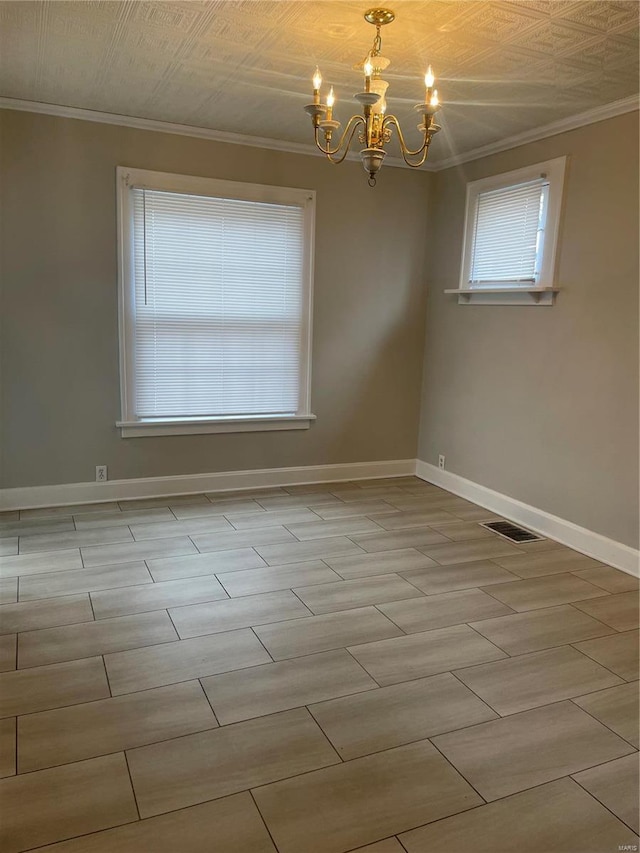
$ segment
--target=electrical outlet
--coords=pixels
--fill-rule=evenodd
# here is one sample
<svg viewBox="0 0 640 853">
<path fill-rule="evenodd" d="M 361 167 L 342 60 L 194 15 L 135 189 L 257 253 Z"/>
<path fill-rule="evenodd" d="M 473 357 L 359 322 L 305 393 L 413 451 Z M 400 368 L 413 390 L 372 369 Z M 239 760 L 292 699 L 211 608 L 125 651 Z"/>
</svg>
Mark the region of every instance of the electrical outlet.
<svg viewBox="0 0 640 853">
<path fill-rule="evenodd" d="M 107 472 L 107 465 L 101 465 L 96 467 L 96 477 L 95 475 L 96 482 L 103 482 L 108 480 Z"/>
<path fill-rule="evenodd" d="M 445 455 L 441 454 L 438 457 L 438 465 L 441 470 L 445 470 Z"/>
</svg>

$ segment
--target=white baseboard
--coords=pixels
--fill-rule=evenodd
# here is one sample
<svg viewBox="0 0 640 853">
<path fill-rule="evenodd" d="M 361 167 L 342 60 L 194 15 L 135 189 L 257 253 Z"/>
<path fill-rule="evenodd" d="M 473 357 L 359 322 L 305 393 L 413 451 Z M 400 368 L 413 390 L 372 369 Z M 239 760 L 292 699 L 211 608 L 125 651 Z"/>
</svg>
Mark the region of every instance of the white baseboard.
<svg viewBox="0 0 640 853">
<path fill-rule="evenodd" d="M 537 508 L 490 489 L 458 475 L 440 469 L 432 464 L 417 460 L 416 465 L 416 475 L 421 478 L 442 488 L 522 525 L 537 533 L 555 540 L 576 550 L 637 577 L 640 576 L 640 552 L 637 550 Z"/>
<path fill-rule="evenodd" d="M 415 471 L 416 459 L 398 460 L 239 471 L 118 480 L 97 483 L 91 482 L 4 489 L 0 491 L 0 510 L 9 510 L 82 503 L 105 502 L 129 499 L 221 491 L 231 491 L 264 487 L 413 475 Z"/>
</svg>

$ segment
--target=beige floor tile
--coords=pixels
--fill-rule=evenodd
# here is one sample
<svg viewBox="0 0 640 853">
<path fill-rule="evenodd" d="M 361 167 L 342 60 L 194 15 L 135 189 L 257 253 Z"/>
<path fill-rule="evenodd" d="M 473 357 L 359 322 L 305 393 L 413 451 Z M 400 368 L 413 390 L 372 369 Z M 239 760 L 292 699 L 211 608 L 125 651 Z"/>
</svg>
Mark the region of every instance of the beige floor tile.
<svg viewBox="0 0 640 853">
<path fill-rule="evenodd" d="M 573 572 L 580 569 L 598 567 L 602 564 L 578 552 L 567 549 L 561 549 L 557 551 L 551 550 L 529 554 L 521 554 L 517 556 L 496 558 L 495 562 L 504 568 L 525 579 L 550 575 L 567 572 Z"/>
<path fill-rule="evenodd" d="M 174 507 L 174 514 L 178 519 L 183 520 L 199 517 L 209 516 L 224 515 L 231 513 L 235 514 L 260 512 L 262 508 L 255 500 L 244 500 L 240 498 L 230 499 L 210 501 L 208 506 L 203 504 L 178 506 Z"/>
<path fill-rule="evenodd" d="M 396 838 L 389 838 L 382 841 L 364 847 L 360 847 L 355 850 L 351 851 L 351 853 L 407 853 Z"/>
<path fill-rule="evenodd" d="M 57 844 L 46 849 L 46 853 L 126 853 L 277 853 L 261 818 L 249 793 L 246 792 L 181 810 Z"/>
<path fill-rule="evenodd" d="M 340 853 L 480 804 L 481 799 L 441 756 L 427 740 L 344 763 L 337 766 L 263 787 L 254 791 L 254 797 L 280 853 Z"/>
<path fill-rule="evenodd" d="M 517 581 L 517 577 L 489 561 L 481 561 L 476 563 L 464 563 L 459 565 L 435 566 L 422 570 L 402 572 L 402 575 L 414 585 L 431 595 L 465 589 L 469 589 L 492 584 L 504 584 L 512 580 Z"/>
<path fill-rule="evenodd" d="M 404 849 L 410 853 L 440 853 L 440 851 L 484 853 L 560 853 L 600 853 L 619 850 L 619 845 L 636 843 L 631 832 L 606 809 L 602 807 L 570 779 L 561 779 L 420 828 L 400 836 Z"/>
<path fill-rule="evenodd" d="M 519 656 L 514 658 L 456 671 L 457 677 L 494 709 L 503 716 L 620 684 L 620 679 L 609 671 L 570 646 L 566 646 Z"/>
<path fill-rule="evenodd" d="M 152 612 L 76 624 L 21 633 L 18 637 L 18 667 L 22 669 L 82 658 L 151 645 L 175 641 L 178 637 L 166 610 Z"/>
<path fill-rule="evenodd" d="M 534 541 L 517 543 L 516 548 L 523 553 L 535 553 L 552 550 L 556 551 L 560 550 L 564 550 L 566 546 L 564 546 L 557 542 L 551 539 L 543 539 Z M 574 549 L 566 549 L 570 551 Z"/>
<path fill-rule="evenodd" d="M 314 513 L 324 520 L 333 520 L 346 518 L 352 516 L 369 516 L 373 514 L 388 514 L 396 511 L 392 505 L 381 500 L 360 500 L 362 501 L 342 502 L 325 505 L 321 505 L 314 508 Z"/>
<path fill-rule="evenodd" d="M 413 486 L 423 484 L 421 480 L 413 474 L 404 475 L 357 480 L 353 482 L 360 488 L 366 490 L 373 488 L 388 487 L 398 487 L 403 488 L 407 486 Z"/>
<path fill-rule="evenodd" d="M 387 749 L 496 718 L 497 714 L 465 687 L 449 672 L 427 678 L 322 702 L 311 706 L 309 709 L 342 758 L 346 760 Z"/>
<path fill-rule="evenodd" d="M 404 631 L 408 633 L 414 633 L 469 622 L 476 619 L 482 619 L 512 613 L 510 609 L 479 589 L 466 589 L 443 594 L 424 596 L 419 599 L 380 604 L 379 609 Z"/>
<path fill-rule="evenodd" d="M 603 566 L 594 568 L 576 571 L 572 572 L 578 577 L 600 587 L 610 593 L 620 593 L 629 591 L 638 590 L 640 586 L 640 581 L 631 575 L 617 569 L 606 566 Z"/>
<path fill-rule="evenodd" d="M 8 537 L 14 537 L 55 533 L 75 530 L 73 519 L 70 515 L 51 520 L 41 519 L 36 519 L 17 521 L 6 524 L 0 524 L 0 539 L 4 540 Z"/>
<path fill-rule="evenodd" d="M 491 538 L 495 536 L 492 532 L 476 523 L 459 521 L 441 524 L 431 524 L 432 527 L 452 541 L 465 541 Z"/>
<path fill-rule="evenodd" d="M 163 508 L 142 509 L 127 511 L 114 511 L 95 513 L 75 518 L 77 530 L 85 530 L 105 527 L 124 526 L 147 523 L 173 522 L 176 518 L 167 507 Z"/>
<path fill-rule="evenodd" d="M 332 482 L 327 482 L 300 484 L 285 486 L 284 488 L 287 493 L 293 495 L 313 495 L 326 493 L 330 493 L 334 491 L 352 491 L 360 495 L 359 488 L 356 484 L 349 481 L 336 481 Z"/>
<path fill-rule="evenodd" d="M 284 544 L 260 546 L 256 547 L 257 551 L 269 565 L 281 565 L 316 559 L 321 559 L 347 555 L 361 554 L 362 550 L 349 539 L 344 537 L 329 538 L 302 542 L 293 541 Z"/>
<path fill-rule="evenodd" d="M 105 655 L 104 659 L 112 695 L 119 695 L 184 681 L 270 662 L 270 657 L 251 630 L 246 629 Z"/>
<path fill-rule="evenodd" d="M 16 771 L 16 718 L 5 718 L 0 721 L 0 778 L 4 778 L 10 776 L 15 775 Z"/>
<path fill-rule="evenodd" d="M 14 556 L 18 555 L 18 545 L 19 541 L 18 537 L 13 537 L 9 538 L 0 538 L 0 556 Z"/>
<path fill-rule="evenodd" d="M 7 634 L 0 637 L 0 672 L 8 672 L 16 669 L 17 661 L 17 634 Z"/>
<path fill-rule="evenodd" d="M 431 546 L 422 546 L 421 550 L 441 565 L 448 565 L 478 561 L 501 556 L 520 553 L 513 546 L 496 537 L 496 539 L 449 543 Z"/>
<path fill-rule="evenodd" d="M 0 634 L 28 631 L 43 628 L 67 625 L 79 622 L 93 621 L 93 613 L 89 597 L 87 593 L 45 600 L 4 605 L 0 606 Z"/>
<path fill-rule="evenodd" d="M 226 599 L 227 595 L 214 576 L 202 576 L 198 577 L 154 583 L 139 586 L 91 593 L 91 599 L 96 620 L 162 609 L 169 607 L 199 603 L 222 599 Z"/>
<path fill-rule="evenodd" d="M 17 602 L 18 592 L 18 577 L 0 578 L 0 605 L 9 604 Z"/>
<path fill-rule="evenodd" d="M 640 730 L 639 696 L 638 685 L 636 681 L 575 698 L 574 702 L 613 731 L 636 747 L 640 746 Z"/>
<path fill-rule="evenodd" d="M 287 659 L 343 647 L 348 645 L 399 636 L 403 632 L 374 607 L 363 607 L 357 609 L 263 626 L 255 628 L 255 632 L 275 660 Z"/>
<path fill-rule="evenodd" d="M 18 740 L 19 772 L 23 773 L 94 757 L 217 727 L 217 722 L 199 683 L 195 680 L 184 683 L 153 689 L 79 705 L 23 716 L 18 719 Z"/>
<path fill-rule="evenodd" d="M 271 546 L 278 543 L 292 543 L 296 541 L 292 534 L 283 527 L 270 527 L 251 530 L 233 530 L 219 533 L 195 535 L 193 539 L 199 551 L 204 552 L 226 551 L 243 548 L 252 548 L 258 546 Z"/>
<path fill-rule="evenodd" d="M 134 541 L 129 528 L 125 527 L 109 527 L 101 529 L 77 531 L 33 536 L 20 536 L 20 554 L 28 554 L 46 551 L 65 550 L 87 546 Z"/>
<path fill-rule="evenodd" d="M 117 502 L 110 502 L 89 503 L 47 507 L 19 511 L 21 520 L 26 519 L 49 519 L 54 517 L 109 511 L 117 511 L 119 508 Z"/>
<path fill-rule="evenodd" d="M 341 576 L 345 579 L 349 579 L 408 571 L 412 569 L 432 567 L 438 565 L 419 551 L 411 548 L 368 554 L 363 554 L 347 557 L 328 558 L 324 561 Z"/>
<path fill-rule="evenodd" d="M 640 601 L 637 591 L 602 596 L 590 602 L 577 602 L 575 606 L 593 617 L 619 631 L 628 631 L 640 626 Z"/>
<path fill-rule="evenodd" d="M 459 731 L 435 737 L 433 743 L 487 801 L 494 800 L 630 753 L 633 748 L 571 702 L 566 701 L 484 723 Z"/>
<path fill-rule="evenodd" d="M 486 619 L 472 623 L 472 627 L 488 639 L 511 655 L 516 655 L 611 634 L 612 629 L 569 605 L 562 605 L 545 609 L 525 612 L 503 617 Z"/>
<path fill-rule="evenodd" d="M 180 537 L 178 538 L 164 539 L 97 546 L 89 546 L 81 549 L 82 557 L 85 567 L 91 567 L 119 563 L 124 563 L 170 556 L 180 556 L 199 552 L 189 537 Z"/>
<path fill-rule="evenodd" d="M 48 572 L 63 571 L 73 569 L 82 568 L 83 564 L 80 555 L 80 550 L 76 549 L 20 555 L 9 557 L 0 557 L 0 577 L 8 577 L 34 575 Z"/>
<path fill-rule="evenodd" d="M 141 817 L 147 817 L 219 797 L 337 763 L 338 757 L 306 709 L 296 709 L 227 726 L 128 751 L 127 757 Z"/>
<path fill-rule="evenodd" d="M 242 530 L 296 524 L 308 522 L 318 522 L 320 517 L 308 508 L 292 508 L 283 510 L 265 511 L 255 513 L 236 515 L 229 513 L 228 518 L 235 529 Z"/>
<path fill-rule="evenodd" d="M 435 523 L 452 522 L 456 520 L 454 516 L 443 510 L 437 509 L 408 512 L 401 511 L 388 515 L 377 515 L 373 518 L 379 526 L 386 530 L 391 531 L 427 527 Z"/>
<path fill-rule="evenodd" d="M 109 697 L 109 688 L 102 659 L 97 657 L 46 666 L 4 673 L 0 675 L 0 717 L 15 716 Z"/>
<path fill-rule="evenodd" d="M 517 611 L 524 611 L 545 608 L 600 596 L 602 590 L 568 573 L 502 584 L 492 585 L 488 592 L 493 596 Z"/>
<path fill-rule="evenodd" d="M 357 485 L 350 487 L 344 487 L 344 485 L 332 488 L 332 494 L 346 502 L 361 501 L 364 499 L 369 500 L 385 500 L 401 496 L 405 493 L 399 487 L 387 485 L 369 486 L 364 489 Z"/>
<path fill-rule="evenodd" d="M 380 685 L 389 685 L 475 664 L 505 658 L 506 654 L 465 625 L 459 625 L 392 639 L 352 646 L 348 649 L 358 661 Z"/>
<path fill-rule="evenodd" d="M 214 517 L 195 518 L 181 521 L 175 520 L 169 522 L 132 525 L 130 529 L 135 540 L 139 541 L 205 534 L 230 531 L 235 528 L 222 516 L 212 516 Z"/>
<path fill-rule="evenodd" d="M 217 575 L 220 581 L 231 596 L 238 596 L 249 595 L 291 588 L 300 584 L 311 585 L 340 581 L 340 577 L 324 563 L 320 561 L 311 561 L 280 567 L 263 568 L 239 572 L 221 573 Z"/>
<path fill-rule="evenodd" d="M 577 643 L 576 648 L 623 678 L 628 681 L 637 680 L 639 676 L 639 647 L 640 635 L 638 631 L 632 631 Z"/>
<path fill-rule="evenodd" d="M 109 565 L 91 569 L 81 569 L 59 572 L 50 572 L 20 579 L 20 601 L 28 601 L 115 588 L 120 588 L 143 584 L 151 584 L 153 580 L 143 561 L 130 563 Z"/>
<path fill-rule="evenodd" d="M 428 545 L 447 542 L 446 537 L 430 528 L 419 528 L 395 532 L 384 532 L 365 535 L 356 535 L 351 537 L 365 552 L 374 553 L 400 549 L 415 548 Z"/>
<path fill-rule="evenodd" d="M 258 500 L 264 498 L 289 496 L 284 488 L 279 486 L 268 486 L 263 488 L 232 490 L 226 490 L 215 492 L 207 492 L 206 496 L 211 502 L 216 503 L 231 500 L 236 500 L 240 499 L 247 500 Z"/>
<path fill-rule="evenodd" d="M 389 502 L 394 507 L 400 511 L 405 512 L 416 512 L 434 510 L 440 509 L 447 505 L 454 506 L 458 505 L 458 499 L 446 492 L 442 492 L 418 494 L 412 494 L 405 492 L 403 496 L 391 498 Z M 466 501 L 462 503 L 466 506 Z"/>
<path fill-rule="evenodd" d="M 325 521 L 318 521 L 291 525 L 287 528 L 301 541 L 313 540 L 378 532 L 382 529 L 371 519 L 361 516 L 355 516 Z"/>
<path fill-rule="evenodd" d="M 179 636 L 183 639 L 264 624 L 309 616 L 309 611 L 290 590 L 286 590 L 256 595 L 250 595 L 221 601 L 175 608 L 170 608 L 170 614 Z"/>
<path fill-rule="evenodd" d="M 146 561 L 154 580 L 158 582 L 189 577 L 208 575 L 218 572 L 242 571 L 267 566 L 252 548 L 242 548 L 235 550 L 231 550 L 180 557 L 161 558 Z"/>
<path fill-rule="evenodd" d="M 376 684 L 345 650 L 341 649 L 276 663 L 272 663 L 202 679 L 202 684 L 219 720 L 222 725 L 293 708 L 319 701 L 375 688 Z"/>
<path fill-rule="evenodd" d="M 78 835 L 137 820 L 137 812 L 124 754 L 115 754 L 56 768 L 8 778 L 0 782 L 0 799 L 3 804 L 3 819 L 0 831 L 0 848 L 6 853 L 13 853 Z"/>
<path fill-rule="evenodd" d="M 205 494 L 194 494 L 190 495 L 171 495 L 147 498 L 124 500 L 118 502 L 120 509 L 127 512 L 132 511 L 157 508 L 166 508 L 172 505 L 177 506 L 197 503 L 206 505 L 209 502 Z"/>
<path fill-rule="evenodd" d="M 272 511 L 296 508 L 313 507 L 327 506 L 329 505 L 340 506 L 344 505 L 340 499 L 327 492 L 323 492 L 305 495 L 295 495 L 285 494 L 280 496 L 268 497 L 261 497 L 257 498 L 258 503 L 265 509 Z"/>
<path fill-rule="evenodd" d="M 462 504 L 454 507 L 450 504 L 446 504 L 449 512 L 461 520 L 472 521 L 489 521 L 504 520 L 502 517 L 481 507 L 473 505 L 463 506 Z"/>
<path fill-rule="evenodd" d="M 4 510 L 0 512 L 0 524 L 11 521 L 19 519 L 19 510 Z"/>
<path fill-rule="evenodd" d="M 623 821 L 637 834 L 640 830 L 639 810 L 640 790 L 638 755 L 633 754 L 587 770 L 574 775 L 574 779 L 619 818 Z"/>
<path fill-rule="evenodd" d="M 381 576 L 339 581 L 334 583 L 296 588 L 295 593 L 315 615 L 402 599 L 424 598 L 423 593 L 396 574 L 386 574 Z"/>
</svg>

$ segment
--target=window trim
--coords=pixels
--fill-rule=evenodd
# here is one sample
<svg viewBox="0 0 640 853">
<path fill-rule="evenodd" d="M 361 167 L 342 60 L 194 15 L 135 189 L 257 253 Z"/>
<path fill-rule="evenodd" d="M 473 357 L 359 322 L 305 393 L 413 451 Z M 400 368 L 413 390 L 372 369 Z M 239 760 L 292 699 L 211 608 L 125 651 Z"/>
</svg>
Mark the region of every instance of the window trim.
<svg viewBox="0 0 640 853">
<path fill-rule="evenodd" d="M 197 176 L 176 174 L 119 166 L 116 170 L 118 277 L 118 314 L 121 417 L 116 423 L 123 438 L 153 435 L 174 435 L 303 429 L 309 428 L 315 418 L 310 409 L 315 230 L 315 204 L 316 194 L 313 190 L 245 183 Z M 134 417 L 134 361 L 130 355 L 134 350 L 134 315 L 133 199 L 130 191 L 133 187 L 260 202 L 299 205 L 304 210 L 304 303 L 302 312 L 303 330 L 302 361 L 300 366 L 301 390 L 299 410 L 290 415 L 192 418 L 141 419 Z"/>
<path fill-rule="evenodd" d="M 556 285 L 557 255 L 565 173 L 567 156 L 534 164 L 520 169 L 494 175 L 467 183 L 466 194 L 464 233 L 461 260 L 459 286 L 455 289 L 446 290 L 445 293 L 457 293 L 459 304 L 523 304 L 546 305 L 552 304 L 554 294 L 558 289 Z M 505 283 L 505 287 L 495 286 L 490 287 L 474 286 L 469 281 L 472 259 L 476 218 L 475 214 L 477 198 L 480 193 L 516 185 L 539 178 L 542 173 L 547 176 L 549 184 L 541 266 L 538 279 L 532 284 Z"/>
</svg>

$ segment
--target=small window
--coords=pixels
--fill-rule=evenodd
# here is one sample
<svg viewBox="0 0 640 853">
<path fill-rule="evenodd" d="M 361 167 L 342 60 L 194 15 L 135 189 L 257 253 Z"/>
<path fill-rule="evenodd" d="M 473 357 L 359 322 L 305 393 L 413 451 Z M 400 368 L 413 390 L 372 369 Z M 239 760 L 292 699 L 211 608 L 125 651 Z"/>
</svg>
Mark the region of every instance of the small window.
<svg viewBox="0 0 640 853">
<path fill-rule="evenodd" d="M 491 301 L 498 302 L 503 293 L 547 294 L 550 301 L 555 284 L 555 261 L 565 164 L 564 157 L 520 170 L 468 183 L 465 234 L 460 285 L 456 292 L 464 296 L 494 295 Z"/>
<path fill-rule="evenodd" d="M 306 428 L 312 419 L 309 400 L 311 299 L 315 197 L 313 192 L 118 168 L 120 227 L 120 312 L 122 419 L 119 423 L 125 436 Z"/>
</svg>

